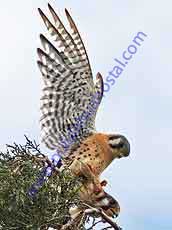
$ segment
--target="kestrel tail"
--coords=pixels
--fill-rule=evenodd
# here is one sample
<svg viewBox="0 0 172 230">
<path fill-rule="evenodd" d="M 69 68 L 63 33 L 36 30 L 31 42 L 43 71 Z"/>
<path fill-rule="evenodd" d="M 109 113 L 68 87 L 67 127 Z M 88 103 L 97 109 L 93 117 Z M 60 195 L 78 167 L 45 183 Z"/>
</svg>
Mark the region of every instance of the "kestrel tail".
<svg viewBox="0 0 172 230">
<path fill-rule="evenodd" d="M 130 151 L 130 146 L 128 141 L 124 136 L 117 134 L 111 134 L 97 133 L 95 129 L 95 119 L 97 110 L 103 95 L 103 80 L 100 73 L 97 74 L 96 83 L 94 83 L 92 71 L 86 50 L 83 42 L 76 26 L 73 20 L 67 10 L 65 11 L 71 30 L 71 34 L 67 31 L 54 9 L 48 3 L 48 7 L 53 19 L 53 24 L 39 8 L 39 12 L 45 24 L 50 35 L 50 40 L 41 34 L 40 37 L 43 49 L 38 49 L 38 54 L 39 58 L 38 65 L 42 74 L 44 83 L 41 109 L 41 120 L 40 118 L 42 140 L 49 149 L 60 151 L 64 164 L 69 166 L 76 174 L 84 176 L 79 162 L 84 163 L 97 179 L 104 170 L 114 159 L 128 156 Z M 84 121 L 79 121 L 76 128 L 76 121 L 78 117 L 83 117 L 83 114 L 94 104 L 94 110 L 88 114 Z M 75 141 L 71 143 L 70 147 L 66 150 L 63 141 L 71 139 L 71 134 L 75 134 Z M 92 98 L 96 95 L 96 103 L 92 102 Z"/>
</svg>

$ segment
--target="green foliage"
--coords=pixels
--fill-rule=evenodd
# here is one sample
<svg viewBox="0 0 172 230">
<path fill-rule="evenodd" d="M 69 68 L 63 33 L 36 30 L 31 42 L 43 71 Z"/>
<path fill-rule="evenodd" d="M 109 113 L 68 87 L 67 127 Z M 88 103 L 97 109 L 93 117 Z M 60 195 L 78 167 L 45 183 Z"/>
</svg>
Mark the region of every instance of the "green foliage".
<svg viewBox="0 0 172 230">
<path fill-rule="evenodd" d="M 25 146 L 14 144 L 14 146 L 8 146 L 7 153 L 0 153 L 0 229 L 30 229 L 34 230 L 41 229 L 48 229 L 48 227 L 60 228 L 70 218 L 69 213 L 69 207 L 80 202 L 77 193 L 81 183 L 71 175 L 70 171 L 66 169 L 59 173 L 57 168 L 54 168 L 51 177 L 44 176 L 45 181 L 41 187 L 35 183 L 41 175 L 41 171 L 46 167 L 52 165 L 48 158 L 41 153 L 37 144 L 27 139 L 27 142 Z M 34 189 L 39 190 L 33 196 L 29 195 L 29 189 L 34 185 Z"/>
</svg>

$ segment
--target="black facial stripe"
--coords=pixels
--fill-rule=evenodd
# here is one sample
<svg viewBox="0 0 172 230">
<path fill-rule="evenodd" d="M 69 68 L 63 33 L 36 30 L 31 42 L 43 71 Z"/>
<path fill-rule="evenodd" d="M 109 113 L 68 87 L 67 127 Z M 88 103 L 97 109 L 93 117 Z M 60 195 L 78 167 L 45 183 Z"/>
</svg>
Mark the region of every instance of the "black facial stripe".
<svg viewBox="0 0 172 230">
<path fill-rule="evenodd" d="M 115 136 L 111 136 L 110 135 L 109 140 L 112 140 L 117 139 L 121 137 L 120 135 L 113 135 Z"/>
<path fill-rule="evenodd" d="M 123 143 L 113 144 L 110 143 L 110 145 L 109 143 L 110 147 L 115 148 L 121 148 L 125 145 Z"/>
<path fill-rule="evenodd" d="M 106 211 L 111 207 L 109 206 L 101 206 L 102 209 Z"/>
</svg>

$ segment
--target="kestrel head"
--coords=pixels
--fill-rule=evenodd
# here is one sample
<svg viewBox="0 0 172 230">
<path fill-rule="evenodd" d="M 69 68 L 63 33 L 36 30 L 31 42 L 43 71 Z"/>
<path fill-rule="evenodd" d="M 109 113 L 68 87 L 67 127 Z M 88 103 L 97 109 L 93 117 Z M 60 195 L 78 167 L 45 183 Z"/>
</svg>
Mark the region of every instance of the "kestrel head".
<svg viewBox="0 0 172 230">
<path fill-rule="evenodd" d="M 113 217 L 118 217 L 120 212 L 120 206 L 117 200 L 115 199 L 109 194 L 105 192 L 105 197 L 103 201 L 102 199 L 102 203 L 104 203 L 104 205 L 102 205 L 102 208 L 105 213 L 109 216 L 115 218 Z"/>
<path fill-rule="evenodd" d="M 109 137 L 108 142 L 113 154 L 113 158 L 117 158 L 126 157 L 129 155 L 130 151 L 130 146 L 129 142 L 126 137 L 125 137 L 122 135 L 117 134 L 115 135 L 109 135 Z"/>
</svg>

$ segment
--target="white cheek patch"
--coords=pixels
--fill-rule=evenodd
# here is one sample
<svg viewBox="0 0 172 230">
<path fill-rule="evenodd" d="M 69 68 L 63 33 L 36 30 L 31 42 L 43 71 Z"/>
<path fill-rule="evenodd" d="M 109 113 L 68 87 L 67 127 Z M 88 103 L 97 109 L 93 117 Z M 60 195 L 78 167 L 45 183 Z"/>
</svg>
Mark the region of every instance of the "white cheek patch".
<svg viewBox="0 0 172 230">
<path fill-rule="evenodd" d="M 109 200 L 107 198 L 103 198 L 103 199 L 96 203 L 96 206 L 100 207 L 104 206 L 108 206 L 109 204 Z"/>
<path fill-rule="evenodd" d="M 113 147 L 114 144 L 114 146 L 119 144 L 121 140 L 120 138 L 116 138 L 118 139 L 109 140 L 109 145 L 110 143 Z"/>
<path fill-rule="evenodd" d="M 102 200 L 104 201 L 102 202 L 104 206 L 110 205 L 109 204 L 109 200 L 106 198 Z"/>
</svg>

